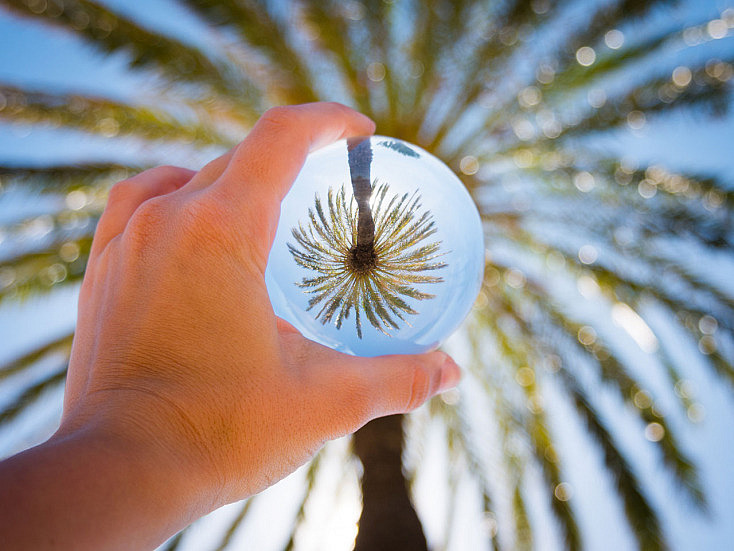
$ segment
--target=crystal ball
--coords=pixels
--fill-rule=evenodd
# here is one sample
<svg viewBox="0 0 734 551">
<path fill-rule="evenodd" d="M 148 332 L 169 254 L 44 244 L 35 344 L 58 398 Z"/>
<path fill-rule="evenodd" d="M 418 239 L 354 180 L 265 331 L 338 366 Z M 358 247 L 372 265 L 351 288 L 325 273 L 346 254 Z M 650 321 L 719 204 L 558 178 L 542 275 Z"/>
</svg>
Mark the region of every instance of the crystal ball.
<svg viewBox="0 0 734 551">
<path fill-rule="evenodd" d="M 480 288 L 485 263 L 482 225 L 475 204 L 460 180 L 444 163 L 418 146 L 391 137 L 373 136 L 341 140 L 310 154 L 281 206 L 279 223 L 265 274 L 268 292 L 275 314 L 292 324 L 306 337 L 334 349 L 357 356 L 369 356 L 423 352 L 435 348 L 457 328 L 469 312 Z"/>
</svg>

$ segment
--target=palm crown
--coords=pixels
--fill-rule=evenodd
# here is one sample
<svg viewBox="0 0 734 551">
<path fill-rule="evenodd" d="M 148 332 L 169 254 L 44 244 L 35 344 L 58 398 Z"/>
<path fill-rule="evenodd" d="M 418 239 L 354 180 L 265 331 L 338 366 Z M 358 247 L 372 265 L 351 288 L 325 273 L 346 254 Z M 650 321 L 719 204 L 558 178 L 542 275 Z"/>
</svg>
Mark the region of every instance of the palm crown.
<svg viewBox="0 0 734 551">
<path fill-rule="evenodd" d="M 313 296 L 309 302 L 308 310 L 321 305 L 315 317 L 325 324 L 333 321 L 339 329 L 353 310 L 357 335 L 362 338 L 360 314 L 361 308 L 372 326 L 387 335 L 390 329 L 399 329 L 398 320 L 406 323 L 406 314 L 418 314 L 404 299 L 423 300 L 434 298 L 431 294 L 420 291 L 410 285 L 438 283 L 443 279 L 428 272 L 446 267 L 440 260 L 440 241 L 424 241 L 435 233 L 430 211 L 421 211 L 420 194 L 388 195 L 390 184 L 373 185 L 374 246 L 373 265 L 366 268 L 352 259 L 356 243 L 358 215 L 353 196 L 348 203 L 343 185 L 336 194 L 331 187 L 328 193 L 326 216 L 318 192 L 314 199 L 314 210 L 308 209 L 308 226 L 299 225 L 291 231 L 296 243 L 287 245 L 297 264 L 320 275 L 304 279 L 298 285 Z"/>
<path fill-rule="evenodd" d="M 676 249 L 681 247 L 703 257 L 731 249 L 732 194 L 718 178 L 669 171 L 659 166 L 636 166 L 592 147 L 599 135 L 623 127 L 639 128 L 652 118 L 681 107 L 719 115 L 729 106 L 734 57 L 683 64 L 669 51 L 727 35 L 734 24 L 734 14 L 684 27 L 665 15 L 670 1 L 551 2 L 544 0 L 394 2 L 380 1 L 270 3 L 252 0 L 179 0 L 212 36 L 207 49 L 147 28 L 111 8 L 88 0 L 1 0 L 7 10 L 72 33 L 102 53 L 124 52 L 130 69 L 155 76 L 148 103 L 0 84 L 0 118 L 15 122 L 79 129 L 107 140 L 128 137 L 143 143 L 165 143 L 190 152 L 232 147 L 267 107 L 275 104 L 337 99 L 375 118 L 381 133 L 421 145 L 455 169 L 476 201 L 484 223 L 487 257 L 483 290 L 461 335 L 469 345 L 467 386 L 484 389 L 483 406 L 434 400 L 429 411 L 445 423 L 452 462 L 467 464 L 489 519 L 492 546 L 522 549 L 532 545 L 533 523 L 529 519 L 523 482 L 529 469 L 540 468 L 547 502 L 569 549 L 583 545 L 548 412 L 550 395 L 566 400 L 586 427 L 588 438 L 598 447 L 640 549 L 661 549 L 668 545 L 653 505 L 614 429 L 614 416 L 634 416 L 658 451 L 666 470 L 696 504 L 706 501 L 695 471 L 661 408 L 608 321 L 614 318 L 649 356 L 649 366 L 666 378 L 693 419 L 697 410 L 680 374 L 681 367 L 667 340 L 657 337 L 645 317 L 652 309 L 683 329 L 710 368 L 730 384 L 734 379 L 731 350 L 734 310 L 731 289 L 702 275 Z M 0 158 L 3 186 L 62 197 L 65 203 L 50 214 L 8 224 L 4 229 L 8 243 L 0 259 L 0 302 L 6 302 L 80 283 L 94 228 L 110 184 L 145 167 L 111 158 L 107 162 L 25 166 Z M 62 386 L 72 335 L 63 335 L 0 367 L 0 382 L 18 387 L 16 398 L 2 407 L 0 424 L 11 424 L 50 389 Z M 322 214 L 324 198 L 330 212 L 348 211 L 342 191 L 315 200 L 310 225 L 294 231 L 293 256 L 312 246 L 313 231 L 347 232 L 343 219 Z M 388 286 L 381 299 L 362 301 L 363 309 L 382 307 L 386 315 L 371 313 L 370 324 L 386 328 L 407 313 L 399 293 Z M 341 323 L 350 310 L 319 291 L 320 277 L 301 282 L 320 305 L 323 322 Z M 441 267 L 428 216 L 409 239 L 426 246 L 410 262 Z M 20 375 L 44 359 L 63 358 L 29 385 Z M 416 200 L 408 198 L 396 206 L 399 216 L 423 216 Z M 24 242 L 20 236 L 32 225 L 45 224 L 45 238 Z M 250 500 L 222 538 L 223 547 L 250 510 Z M 476 441 L 489 439 L 501 452 L 494 462 Z M 306 472 L 309 491 L 318 475 L 318 457 Z M 598 399 L 599 387 L 613 394 L 614 410 Z M 360 286 L 344 286 L 357 305 Z M 375 196 L 389 195 L 387 184 L 377 184 Z M 293 529 L 303 520 L 308 491 Z M 586 313 L 574 307 L 581 299 L 590 307 Z M 409 426 L 420 434 L 420 416 Z M 587 13 L 582 19 L 573 15 L 581 6 Z M 406 260 L 395 250 L 396 263 Z"/>
</svg>

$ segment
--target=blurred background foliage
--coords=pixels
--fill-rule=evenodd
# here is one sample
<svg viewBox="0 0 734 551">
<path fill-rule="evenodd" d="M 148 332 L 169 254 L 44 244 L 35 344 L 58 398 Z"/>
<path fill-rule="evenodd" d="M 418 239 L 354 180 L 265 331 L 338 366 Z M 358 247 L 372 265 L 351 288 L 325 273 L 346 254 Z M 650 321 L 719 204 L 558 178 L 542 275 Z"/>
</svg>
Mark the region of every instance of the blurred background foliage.
<svg viewBox="0 0 734 551">
<path fill-rule="evenodd" d="M 238 142 L 268 106 L 330 99 L 351 105 L 376 120 L 379 132 L 418 144 L 452 166 L 472 195 L 483 218 L 487 251 L 484 284 L 469 321 L 447 346 L 467 367 L 463 385 L 404 421 L 402 474 L 412 489 L 427 454 L 438 453 L 430 435 L 439 431 L 446 491 L 438 494 L 448 505 L 442 530 L 427 530 L 432 549 L 457 548 L 455 507 L 467 480 L 472 489 L 483 549 L 545 549 L 548 532 L 563 549 L 585 548 L 575 498 L 587 490 L 570 484 L 565 459 L 578 451 L 561 436 L 565 424 L 580 423 L 605 468 L 597 477 L 606 481 L 630 533 L 629 544 L 645 550 L 674 548 L 636 463 L 640 448 L 651 448 L 676 496 L 674 507 L 707 509 L 707 494 L 670 418 L 702 421 L 705 402 L 686 375 L 690 352 L 728 388 L 734 381 L 734 287 L 732 283 L 732 186 L 721 174 L 638 163 L 605 147 L 605 139 L 687 110 L 700 125 L 724 116 L 730 106 L 734 68 L 734 9 L 724 9 L 694 21 L 677 18 L 675 0 L 336 1 L 176 0 L 177 15 L 166 19 L 165 30 L 135 18 L 122 2 L 79 0 L 0 0 L 5 15 L 50 32 L 63 32 L 105 58 L 117 59 L 144 89 L 132 93 L 107 82 L 109 94 L 0 80 L 1 128 L 63 129 L 69 141 L 94 136 L 88 157 L 60 162 L 50 149 L 31 160 L 0 155 L 0 309 L 32 296 L 76 289 L 82 277 L 94 229 L 111 184 L 152 165 L 181 160 L 194 168 Z M 50 395 L 58 412 L 72 335 L 55 335 L 0 366 L 0 429 L 28 431 L 28 420 Z M 302 472 L 284 548 L 296 548 L 312 494 L 325 478 L 359 476 L 347 446 L 329 446 Z M 210 538 L 212 548 L 224 549 L 247 520 L 256 498 L 236 506 Z M 322 474 L 323 454 L 336 453 L 347 474 Z M 186 531 L 166 546 L 186 548 Z"/>
</svg>

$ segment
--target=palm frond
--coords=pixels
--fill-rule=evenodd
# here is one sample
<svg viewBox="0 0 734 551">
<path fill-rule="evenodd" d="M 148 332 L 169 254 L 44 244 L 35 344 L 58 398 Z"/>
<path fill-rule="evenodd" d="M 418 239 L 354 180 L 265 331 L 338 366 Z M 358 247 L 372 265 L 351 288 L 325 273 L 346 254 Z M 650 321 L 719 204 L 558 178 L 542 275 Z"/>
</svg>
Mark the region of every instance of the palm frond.
<svg viewBox="0 0 734 551">
<path fill-rule="evenodd" d="M 702 506 L 706 503 L 697 472 L 692 462 L 680 448 L 674 435 L 664 419 L 654 407 L 654 400 L 642 405 L 635 404 L 635 397 L 642 387 L 625 367 L 621 360 L 615 356 L 612 349 L 603 345 L 602 341 L 597 337 L 592 344 L 584 344 L 575 339 L 569 337 L 570 331 L 574 330 L 577 336 L 584 326 L 571 321 L 554 307 L 546 303 L 545 312 L 554 317 L 554 327 L 563 327 L 564 335 L 554 335 L 558 342 L 563 342 L 599 370 L 600 379 L 611 386 L 622 400 L 631 406 L 630 410 L 640 417 L 645 424 L 656 423 L 662 428 L 662 435 L 655 444 L 660 451 L 666 466 L 681 484 L 683 489 L 696 505 Z"/>
<path fill-rule="evenodd" d="M 359 54 L 358 48 L 354 45 L 350 39 L 349 27 L 356 24 L 345 11 L 343 4 L 337 4 L 320 0 L 308 0 L 304 5 L 304 21 L 319 31 L 315 46 L 321 50 L 323 54 L 330 57 L 342 76 L 355 106 L 362 112 L 369 112 L 371 108 L 369 102 L 369 94 L 363 66 L 364 61 Z M 360 17 L 362 13 L 354 13 L 351 17 Z"/>
<path fill-rule="evenodd" d="M 521 487 L 519 483 L 515 486 L 512 500 L 513 514 L 515 522 L 515 537 L 514 548 L 520 551 L 530 551 L 533 547 L 533 531 L 528 516 L 527 509 Z"/>
<path fill-rule="evenodd" d="M 172 37 L 145 28 L 107 7 L 88 0 L 52 0 L 45 5 L 45 9 L 39 10 L 37 4 L 20 0 L 1 0 L 0 5 L 20 15 L 37 20 L 45 24 L 59 27 L 78 36 L 90 45 L 107 54 L 125 52 L 129 57 L 129 64 L 132 69 L 146 69 L 155 71 L 167 76 L 173 82 L 184 82 L 207 87 L 218 94 L 235 101 L 241 110 L 250 110 L 252 118 L 256 118 L 254 91 L 244 76 L 231 74 L 220 60 L 213 60 L 196 47 Z"/>
<path fill-rule="evenodd" d="M 310 462 L 306 474 L 306 487 L 304 491 L 304 495 L 299 506 L 290 536 L 283 551 L 292 551 L 294 548 L 296 535 L 298 530 L 304 521 L 307 503 L 312 494 L 312 491 L 315 485 L 321 464 L 321 460 L 323 451 L 320 451 Z"/>
<path fill-rule="evenodd" d="M 7 299 L 22 299 L 49 292 L 62 286 L 79 283 L 83 277 L 92 241 L 92 235 L 88 234 L 80 238 L 63 238 L 57 241 L 53 241 L 41 250 L 30 252 L 24 252 L 16 256 L 4 259 L 0 267 L 5 277 L 0 283 L 0 304 Z"/>
<path fill-rule="evenodd" d="M 115 162 L 94 162 L 69 165 L 37 166 L 22 166 L 0 165 L 0 180 L 4 185 L 11 186 L 15 185 L 30 190 L 38 190 L 44 192 L 66 192 L 83 187 L 101 187 L 105 181 L 110 185 L 144 169 L 143 167 L 125 165 Z"/>
<path fill-rule="evenodd" d="M 311 74 L 304 60 L 297 50 L 288 41 L 287 24 L 280 21 L 272 15 L 267 4 L 259 1 L 245 2 L 229 2 L 225 3 L 208 0 L 182 0 L 185 4 L 207 21 L 212 26 L 229 28 L 237 34 L 243 42 L 267 58 L 273 71 L 277 71 L 275 80 L 279 83 L 283 96 L 282 100 L 288 103 L 304 103 L 318 100 L 313 88 Z"/>
<path fill-rule="evenodd" d="M 217 551 L 224 551 L 230 544 L 236 532 L 246 519 L 251 509 L 252 505 L 256 500 L 256 496 L 253 496 L 244 501 L 238 513 L 230 523 L 229 526 L 224 533 L 218 545 L 214 549 Z"/>
<path fill-rule="evenodd" d="M 639 544 L 640 549 L 651 550 L 663 550 L 669 547 L 660 525 L 655 511 L 642 492 L 640 484 L 627 461 L 620 453 L 614 440 L 572 376 L 563 369 L 560 379 L 570 393 L 575 407 L 580 416 L 586 423 L 588 429 L 603 450 L 605 466 L 616 484 L 619 495 L 624 501 L 625 514 Z"/>
<path fill-rule="evenodd" d="M 62 386 L 66 377 L 67 363 L 64 363 L 62 367 L 53 371 L 38 381 L 27 388 L 10 403 L 2 406 L 0 413 L 0 428 L 13 421 L 18 415 L 32 407 L 44 394 L 49 389 Z"/>
<path fill-rule="evenodd" d="M 0 97 L 4 98 L 4 107 L 0 112 L 0 117 L 14 123 L 37 124 L 44 124 L 57 127 L 73 128 L 110 138 L 120 135 L 131 135 L 144 140 L 167 140 L 188 142 L 201 145 L 228 144 L 228 139 L 220 134 L 216 129 L 199 124 L 191 120 L 178 120 L 171 114 L 152 107 L 138 107 L 109 99 L 78 94 L 56 94 L 19 88 L 0 83 Z"/>
<path fill-rule="evenodd" d="M 35 364 L 39 361 L 49 356 L 60 354 L 68 358 L 71 350 L 71 345 L 74 334 L 70 333 L 57 338 L 37 347 L 26 354 L 0 366 L 0 381 L 22 371 Z"/>
</svg>

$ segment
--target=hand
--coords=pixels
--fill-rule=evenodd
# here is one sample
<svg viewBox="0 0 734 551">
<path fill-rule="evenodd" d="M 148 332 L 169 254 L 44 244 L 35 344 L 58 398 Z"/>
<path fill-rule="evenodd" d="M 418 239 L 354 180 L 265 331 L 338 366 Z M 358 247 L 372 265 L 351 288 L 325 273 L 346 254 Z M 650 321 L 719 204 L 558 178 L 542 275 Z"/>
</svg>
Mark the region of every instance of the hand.
<svg viewBox="0 0 734 551">
<path fill-rule="evenodd" d="M 80 296 L 77 330 L 71 357 L 61 426 L 51 442 L 91 441 L 99 448 L 116 450 L 116 461 L 130 460 L 184 505 L 193 501 L 178 524 L 224 504 L 256 493 L 295 470 L 328 440 L 351 433 L 374 417 L 413 410 L 434 394 L 457 384 L 460 369 L 441 351 L 423 355 L 359 358 L 339 353 L 308 340 L 272 312 L 263 276 L 277 225 L 280 204 L 310 151 L 342 138 L 374 133 L 374 122 L 340 104 L 310 104 L 269 110 L 240 145 L 197 172 L 162 166 L 115 185 L 98 226 Z M 166 539 L 167 534 L 156 534 L 151 541 Z"/>
</svg>

